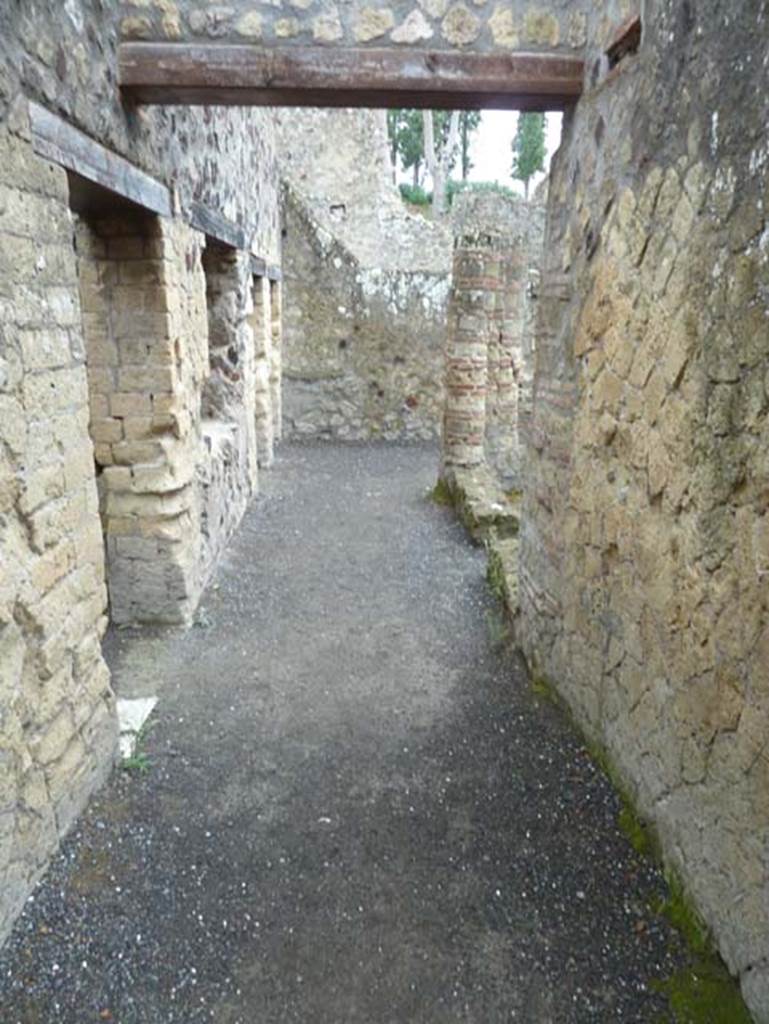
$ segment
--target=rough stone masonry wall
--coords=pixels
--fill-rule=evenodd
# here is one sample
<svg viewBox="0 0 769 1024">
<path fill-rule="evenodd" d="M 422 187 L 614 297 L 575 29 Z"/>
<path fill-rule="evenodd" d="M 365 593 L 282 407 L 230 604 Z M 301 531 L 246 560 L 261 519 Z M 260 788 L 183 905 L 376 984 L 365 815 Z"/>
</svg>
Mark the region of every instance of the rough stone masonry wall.
<svg viewBox="0 0 769 1024">
<path fill-rule="evenodd" d="M 34 156 L 29 143 L 0 120 L 0 939 L 4 936 L 56 844 L 112 765 L 117 737 L 114 704 L 100 643 L 107 622 L 103 548 L 89 426 L 88 393 L 66 174 Z M 14 126 L 23 136 L 26 125 L 19 119 Z"/>
<path fill-rule="evenodd" d="M 237 526 L 257 485 L 256 359 L 254 349 L 252 279 L 249 256 L 209 241 L 203 253 L 208 314 L 208 373 L 201 396 L 201 408 L 204 455 L 198 469 L 200 489 L 203 555 L 200 570 L 204 580 Z"/>
<path fill-rule="evenodd" d="M 280 116 L 280 151 L 285 182 L 283 258 L 285 297 L 283 371 L 286 432 L 291 436 L 344 438 L 430 439 L 438 436 L 442 396 L 442 353 L 449 282 L 450 240 L 448 229 L 407 212 L 393 184 L 382 121 L 375 112 L 362 111 L 283 112 Z"/>
<path fill-rule="evenodd" d="M 366 45 L 396 47 L 418 44 L 439 50 L 472 46 L 473 50 L 508 49 L 554 49 L 571 50 L 585 46 L 588 4 L 566 0 L 532 3 L 528 0 L 510 0 L 506 3 L 467 3 L 448 0 L 395 0 L 389 3 L 368 3 L 364 0 L 342 3 L 314 0 L 293 0 L 287 7 L 248 0 L 237 0 L 213 5 L 194 0 L 131 0 L 124 4 L 123 35 L 126 39 L 200 42 L 212 40 L 235 43 Z"/>
<path fill-rule="evenodd" d="M 274 139 L 274 118 L 271 110 L 248 108 L 186 108 L 164 107 L 132 109 L 123 105 L 117 85 L 116 49 L 121 16 L 119 3 L 100 0 L 8 0 L 0 5 L 0 119 L 21 93 L 57 113 L 94 138 L 175 189 L 182 213 L 198 202 L 244 227 L 253 252 L 268 261 L 280 262 L 278 183 Z M 154 1 L 152 9 L 156 14 L 167 0 Z"/>
<path fill-rule="evenodd" d="M 116 88 L 115 56 L 119 6 L 97 0 L 8 0 L 0 8 L 0 941 L 60 838 L 113 763 L 118 732 L 107 670 L 99 649 L 108 609 L 97 475 L 106 530 L 113 617 L 187 618 L 211 561 L 201 540 L 201 475 L 207 464 L 200 428 L 201 388 L 209 369 L 201 236 L 182 222 L 197 202 L 242 225 L 255 253 L 273 263 L 280 252 L 272 114 L 263 110 L 126 110 Z M 181 216 L 138 231 L 137 224 L 81 224 L 77 254 L 66 172 L 34 155 L 25 111 L 31 97 L 171 187 Z"/>
<path fill-rule="evenodd" d="M 111 621 L 117 624 L 186 622 L 190 619 L 211 561 L 201 549 L 200 477 L 212 461 L 209 450 L 201 445 L 201 391 L 209 375 L 205 286 L 200 255 L 202 236 L 181 224 L 137 212 L 79 221 L 77 238 L 78 270 L 91 410 L 90 433 L 94 442 L 106 552 Z"/>
<path fill-rule="evenodd" d="M 608 77 L 599 73 L 568 124 L 552 175 L 522 538 L 520 638 L 534 670 L 555 682 L 590 736 L 605 746 L 644 815 L 656 824 L 667 861 L 679 872 L 759 1022 L 769 1021 L 769 421 L 769 143 L 765 128 L 769 115 L 769 2 L 648 0 L 640 56 L 627 58 Z"/>
</svg>

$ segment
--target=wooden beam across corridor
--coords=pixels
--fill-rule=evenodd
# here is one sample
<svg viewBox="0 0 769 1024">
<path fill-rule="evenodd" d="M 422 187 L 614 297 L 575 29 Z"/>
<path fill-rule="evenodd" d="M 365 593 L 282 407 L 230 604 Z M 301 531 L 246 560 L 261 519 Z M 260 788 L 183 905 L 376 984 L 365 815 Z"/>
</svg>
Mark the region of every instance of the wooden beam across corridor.
<svg viewBox="0 0 769 1024">
<path fill-rule="evenodd" d="M 119 46 L 119 80 L 124 95 L 135 103 L 176 104 L 343 107 L 401 107 L 465 109 L 561 110 L 575 103 L 582 91 L 584 63 L 580 58 L 551 53 L 482 54 L 445 51 L 410 51 L 316 47 L 265 48 L 249 45 L 126 42 Z"/>
</svg>

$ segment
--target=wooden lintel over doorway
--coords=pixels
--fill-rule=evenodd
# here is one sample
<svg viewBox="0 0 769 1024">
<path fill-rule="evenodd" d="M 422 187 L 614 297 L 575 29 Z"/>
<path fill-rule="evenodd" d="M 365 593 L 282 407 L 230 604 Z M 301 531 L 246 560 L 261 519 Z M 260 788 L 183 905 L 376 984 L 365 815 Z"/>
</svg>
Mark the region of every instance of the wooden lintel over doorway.
<svg viewBox="0 0 769 1024">
<path fill-rule="evenodd" d="M 33 147 L 37 154 L 67 169 L 84 181 L 90 182 L 116 196 L 148 211 L 164 216 L 171 216 L 172 204 L 170 189 L 121 156 L 111 151 L 50 111 L 34 102 L 29 103 L 29 113 Z"/>
<path fill-rule="evenodd" d="M 173 104 L 302 106 L 319 107 L 403 107 L 461 109 L 559 110 L 573 105 L 582 93 L 584 64 L 580 58 L 544 53 L 477 54 L 448 51 L 412 51 L 315 47 L 266 48 L 246 45 L 125 42 L 119 46 L 120 86 L 125 96 L 138 103 Z"/>
</svg>

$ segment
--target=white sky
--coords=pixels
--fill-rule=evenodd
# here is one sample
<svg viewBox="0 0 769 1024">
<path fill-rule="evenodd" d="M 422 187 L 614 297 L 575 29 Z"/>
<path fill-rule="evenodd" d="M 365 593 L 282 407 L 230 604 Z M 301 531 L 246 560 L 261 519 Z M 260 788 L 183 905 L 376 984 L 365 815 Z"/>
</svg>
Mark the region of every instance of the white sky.
<svg viewBox="0 0 769 1024">
<path fill-rule="evenodd" d="M 511 179 L 512 154 L 511 143 L 517 127 L 518 113 L 513 111 L 483 111 L 479 128 L 472 137 L 471 150 L 472 168 L 468 180 L 479 181 L 495 181 L 523 194 L 523 183 Z M 546 141 L 547 153 L 545 167 L 549 169 L 550 159 L 560 143 L 562 114 L 549 112 L 546 116 Z M 405 172 L 399 168 L 397 180 L 411 182 L 411 172 Z M 532 180 L 532 188 L 538 184 L 544 175 L 536 175 Z M 461 172 L 457 162 L 452 176 L 459 177 Z"/>
<path fill-rule="evenodd" d="M 468 179 L 476 181 L 494 181 L 512 188 L 523 194 L 523 183 L 511 179 L 512 154 L 511 143 L 516 130 L 518 116 L 517 112 L 505 111 L 483 111 L 480 126 L 472 138 L 471 152 L 472 168 Z M 545 167 L 549 169 L 550 159 L 560 144 L 562 115 L 558 113 L 547 113 L 546 118 L 546 139 L 547 153 Z M 532 180 L 532 187 L 536 186 L 543 176 L 537 174 Z"/>
</svg>

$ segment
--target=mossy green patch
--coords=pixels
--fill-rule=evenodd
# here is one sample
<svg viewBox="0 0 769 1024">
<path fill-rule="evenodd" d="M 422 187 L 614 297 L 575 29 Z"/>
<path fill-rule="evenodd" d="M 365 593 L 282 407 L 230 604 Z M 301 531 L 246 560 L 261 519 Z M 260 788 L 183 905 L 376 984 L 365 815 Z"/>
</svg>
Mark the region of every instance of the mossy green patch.
<svg viewBox="0 0 769 1024">
<path fill-rule="evenodd" d="M 430 497 L 432 501 L 439 505 L 447 507 L 453 507 L 455 503 L 455 499 L 453 490 L 448 482 L 444 478 L 439 478 L 434 487 L 430 492 Z"/>
<path fill-rule="evenodd" d="M 670 922 L 682 935 L 693 952 L 701 955 L 710 952 L 711 946 L 709 932 L 689 900 L 679 880 L 674 875 L 666 874 L 668 893 L 665 899 L 659 901 L 652 909 L 666 917 Z"/>
<path fill-rule="evenodd" d="M 530 687 L 532 691 L 536 696 L 558 708 L 568 714 L 568 710 L 553 684 L 544 676 L 535 674 L 531 674 L 530 679 Z"/>
<path fill-rule="evenodd" d="M 630 842 L 636 852 L 641 856 L 655 856 L 655 842 L 647 825 L 639 818 L 627 797 L 620 790 L 620 798 L 622 802 L 622 806 L 618 815 L 618 827 Z"/>
<path fill-rule="evenodd" d="M 729 974 L 726 968 L 715 954 L 696 958 L 693 963 L 665 980 L 652 982 L 652 988 L 667 997 L 675 1024 L 751 1024 L 752 1019 L 744 1004 L 737 983 Z"/>
<path fill-rule="evenodd" d="M 689 949 L 688 963 L 669 978 L 651 980 L 650 986 L 668 999 L 671 1016 L 662 1019 L 656 1024 L 751 1024 L 752 1019 L 742 999 L 738 983 L 731 975 L 713 946 L 707 929 L 688 898 L 680 881 L 671 871 L 666 876 L 668 894 L 649 909 L 666 917 Z M 617 826 L 629 840 L 638 854 L 660 863 L 662 859 L 661 848 L 654 828 L 642 820 L 623 782 L 602 746 L 590 741 L 560 697 L 552 682 L 529 663 L 529 675 L 533 692 L 539 697 L 562 708 L 577 732 L 581 734 L 587 751 L 593 761 L 611 783 L 621 803 Z"/>
<path fill-rule="evenodd" d="M 486 578 L 489 587 L 493 594 L 499 601 L 504 603 L 506 594 L 505 574 L 502 560 L 498 553 L 491 547 L 488 551 Z"/>
</svg>

